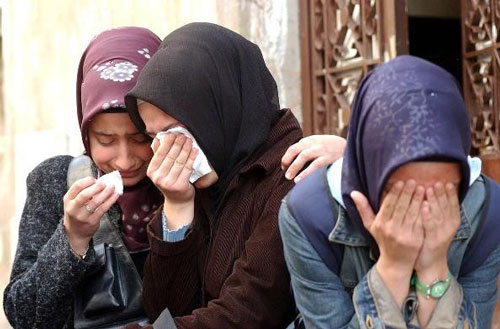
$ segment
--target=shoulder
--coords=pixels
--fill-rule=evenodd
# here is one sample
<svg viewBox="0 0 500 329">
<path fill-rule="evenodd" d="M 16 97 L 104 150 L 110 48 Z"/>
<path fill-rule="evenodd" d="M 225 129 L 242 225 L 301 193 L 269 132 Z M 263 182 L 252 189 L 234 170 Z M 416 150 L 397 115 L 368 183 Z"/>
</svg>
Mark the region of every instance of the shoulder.
<svg viewBox="0 0 500 329">
<path fill-rule="evenodd" d="M 292 213 L 296 217 L 308 217 L 312 210 L 316 211 L 329 210 L 330 202 L 328 195 L 329 190 L 326 179 L 326 168 L 320 168 L 295 185 L 288 194 L 286 200 L 288 206 Z"/>
<path fill-rule="evenodd" d="M 69 164 L 74 157 L 67 155 L 60 155 L 47 159 L 43 161 L 39 164 L 28 174 L 27 180 L 28 188 L 30 185 L 34 185 L 38 188 L 43 188 L 47 185 L 53 186 L 57 184 L 63 182 L 64 186 L 67 178 L 67 173 Z"/>
<path fill-rule="evenodd" d="M 309 242 L 316 251 L 326 266 L 334 273 L 338 273 L 342 257 L 341 250 L 337 244 L 332 244 L 329 240 L 329 236 L 336 224 L 339 206 L 339 204 L 331 197 L 326 175 L 326 168 L 320 168 L 302 180 L 290 191 L 285 200 L 288 211 L 290 215 L 288 220 L 294 219 L 302 231 Z"/>
<path fill-rule="evenodd" d="M 286 198 L 286 203 L 291 214 L 297 221 L 299 225 L 308 236 L 323 241 L 327 241 L 330 233 L 335 226 L 336 218 L 335 212 L 338 206 L 331 196 L 326 177 L 326 168 L 320 168 L 298 183 L 290 192 Z"/>
</svg>

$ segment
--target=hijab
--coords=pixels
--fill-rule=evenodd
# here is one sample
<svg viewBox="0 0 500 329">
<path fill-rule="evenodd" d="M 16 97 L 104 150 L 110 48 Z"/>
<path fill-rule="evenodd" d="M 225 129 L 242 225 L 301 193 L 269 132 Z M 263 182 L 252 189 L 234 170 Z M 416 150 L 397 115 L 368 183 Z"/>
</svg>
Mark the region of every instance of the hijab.
<svg viewBox="0 0 500 329">
<path fill-rule="evenodd" d="M 271 127 L 279 118 L 280 110 L 276 83 L 266 66 L 259 47 L 235 32 L 220 26 L 208 23 L 191 23 L 174 31 L 163 40 L 158 51 L 150 60 L 140 75 L 136 85 L 126 97 L 127 108 L 134 122 L 140 130 L 144 132 L 145 126 L 138 113 L 136 100 L 141 99 L 154 105 L 186 126 L 195 138 L 220 178 L 212 190 L 212 199 L 219 200 L 231 177 L 235 175 L 248 158 L 266 141 Z"/>
<path fill-rule="evenodd" d="M 471 141 L 468 116 L 458 84 L 452 75 L 441 68 L 420 58 L 409 56 L 400 56 L 374 69 L 362 81 L 352 104 L 346 148 L 342 168 L 342 196 L 349 216 L 360 230 L 370 239 L 350 195 L 353 190 L 360 191 L 366 196 L 375 212 L 380 209 L 382 193 L 386 182 L 392 172 L 403 164 L 414 161 L 448 161 L 458 163 L 461 168 L 462 178 L 459 190 L 460 200 L 464 198 L 468 187 L 470 172 L 467 161 Z"/>
<path fill-rule="evenodd" d="M 83 142 L 86 154 L 91 156 L 88 129 L 90 123 L 95 116 L 101 113 L 112 113 L 121 112 L 126 113 L 124 96 L 135 85 L 138 74 L 157 49 L 160 43 L 159 38 L 152 32 L 144 28 L 134 27 L 124 27 L 108 30 L 101 33 L 92 40 L 81 57 L 77 78 L 77 106 L 78 118 Z M 122 220 L 123 226 L 122 237 L 129 250 L 140 250 L 148 247 L 145 226 L 149 221 L 154 211 L 162 202 L 161 194 L 147 177 L 136 185 L 124 188 L 124 193 L 118 200 L 123 215 Z"/>
</svg>

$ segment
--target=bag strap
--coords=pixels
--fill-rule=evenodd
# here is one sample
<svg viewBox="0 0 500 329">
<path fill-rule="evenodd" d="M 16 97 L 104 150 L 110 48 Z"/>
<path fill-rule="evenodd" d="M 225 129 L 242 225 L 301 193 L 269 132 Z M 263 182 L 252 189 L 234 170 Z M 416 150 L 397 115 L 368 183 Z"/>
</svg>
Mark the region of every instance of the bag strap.
<svg viewBox="0 0 500 329">
<path fill-rule="evenodd" d="M 460 271 L 460 275 L 468 274 L 478 268 L 486 259 L 492 251 L 496 249 L 499 243 L 500 229 L 500 186 L 493 180 L 486 175 L 482 175 L 485 182 L 485 195 L 483 209 L 476 229 L 473 236 L 470 240 L 461 265 Z"/>
<path fill-rule="evenodd" d="M 67 185 L 68 189 L 78 180 L 82 178 L 90 176 L 96 178 L 97 174 L 97 170 L 94 169 L 93 162 L 91 158 L 85 155 L 79 155 L 81 156 L 74 157 L 71 161 L 68 167 L 67 180 Z"/>
<path fill-rule="evenodd" d="M 342 260 L 343 251 L 340 245 L 331 242 L 328 238 L 337 221 L 339 205 L 334 200 L 330 193 L 326 172 L 326 166 L 315 171 L 297 184 L 287 196 L 287 201 L 290 211 L 305 234 L 311 244 L 327 267 L 336 274 L 339 274 Z"/>
</svg>

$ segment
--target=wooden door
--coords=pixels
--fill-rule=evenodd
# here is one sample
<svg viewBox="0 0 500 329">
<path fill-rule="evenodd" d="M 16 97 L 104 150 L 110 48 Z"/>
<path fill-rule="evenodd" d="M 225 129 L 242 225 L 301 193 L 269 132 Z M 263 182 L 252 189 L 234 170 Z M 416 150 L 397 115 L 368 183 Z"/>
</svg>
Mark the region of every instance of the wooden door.
<svg viewBox="0 0 500 329">
<path fill-rule="evenodd" d="M 303 128 L 305 134 L 333 134 L 345 136 L 349 115 L 349 107 L 359 83 L 366 73 L 378 64 L 408 52 L 408 37 L 406 7 L 406 1 L 398 0 L 300 0 L 301 47 L 303 96 Z"/>
</svg>

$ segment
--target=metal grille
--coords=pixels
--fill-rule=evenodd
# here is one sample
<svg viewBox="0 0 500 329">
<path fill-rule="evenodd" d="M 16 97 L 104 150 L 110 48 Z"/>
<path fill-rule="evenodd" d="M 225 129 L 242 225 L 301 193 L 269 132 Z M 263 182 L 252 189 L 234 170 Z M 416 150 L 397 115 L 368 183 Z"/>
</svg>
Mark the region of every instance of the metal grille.
<svg viewBox="0 0 500 329">
<path fill-rule="evenodd" d="M 369 70 L 383 61 L 383 35 L 380 23 L 382 19 L 382 0 L 309 0 L 301 2 L 301 21 L 303 25 L 302 32 L 307 34 L 302 36 L 302 57 L 304 112 L 304 130 L 306 134 L 330 134 L 345 135 L 349 117 L 349 107 L 359 83 Z"/>
<path fill-rule="evenodd" d="M 463 60 L 464 92 L 465 100 L 471 115 L 473 152 L 482 154 L 499 151 L 499 122 L 500 90 L 500 42 L 498 34 L 500 26 L 500 0 L 462 0 L 462 38 Z"/>
</svg>

